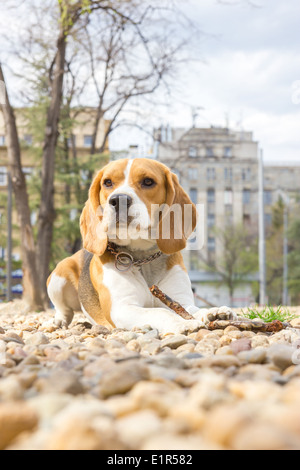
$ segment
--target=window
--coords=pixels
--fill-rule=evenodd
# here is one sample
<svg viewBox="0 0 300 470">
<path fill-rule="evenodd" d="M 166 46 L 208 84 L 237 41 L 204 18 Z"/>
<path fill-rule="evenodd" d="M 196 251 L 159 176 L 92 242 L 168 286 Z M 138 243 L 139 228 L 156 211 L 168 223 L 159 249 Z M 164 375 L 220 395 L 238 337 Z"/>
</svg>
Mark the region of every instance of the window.
<svg viewBox="0 0 300 470">
<path fill-rule="evenodd" d="M 189 168 L 188 171 L 188 176 L 189 180 L 197 180 L 198 178 L 198 169 L 196 168 Z"/>
<path fill-rule="evenodd" d="M 197 204 L 198 200 L 198 192 L 197 188 L 191 188 L 190 191 L 190 197 L 191 201 L 195 204 Z"/>
<path fill-rule="evenodd" d="M 31 146 L 33 142 L 33 138 L 32 135 L 26 134 L 25 136 L 24 134 L 24 139 L 23 139 L 25 143 L 29 146 Z"/>
<path fill-rule="evenodd" d="M 214 157 L 214 151 L 213 147 L 207 147 L 206 150 L 206 156 L 209 157 Z"/>
<path fill-rule="evenodd" d="M 245 168 L 243 169 L 242 170 L 242 180 L 245 181 L 250 181 L 251 179 L 251 168 Z"/>
<path fill-rule="evenodd" d="M 213 189 L 208 189 L 207 194 L 207 202 L 210 203 L 215 203 L 215 190 Z"/>
<path fill-rule="evenodd" d="M 249 226 L 251 225 L 251 216 L 248 214 L 244 214 L 243 217 L 243 222 L 244 226 L 248 227 Z"/>
<path fill-rule="evenodd" d="M 273 198 L 272 196 L 272 192 L 271 190 L 267 190 L 265 191 L 264 192 L 264 204 L 267 205 L 272 205 Z"/>
<path fill-rule="evenodd" d="M 72 208 L 69 215 L 70 221 L 75 221 L 77 217 L 77 213 L 78 213 L 77 209 L 73 208 L 73 210 Z"/>
<path fill-rule="evenodd" d="M 211 252 L 215 252 L 216 246 L 216 241 L 214 237 L 208 237 L 208 251 Z"/>
<path fill-rule="evenodd" d="M 0 167 L 0 186 L 7 186 L 7 168 L 5 167 Z"/>
<path fill-rule="evenodd" d="M 69 138 L 68 139 L 68 147 L 71 148 L 75 147 L 76 149 L 76 137 L 77 136 L 73 135 Z M 88 137 L 87 135 L 86 137 Z"/>
<path fill-rule="evenodd" d="M 215 168 L 207 168 L 207 180 L 215 180 L 216 178 L 216 173 Z"/>
<path fill-rule="evenodd" d="M 233 203 L 233 193 L 231 189 L 227 189 L 226 191 L 225 189 L 224 197 L 224 201 L 225 205 L 232 205 Z"/>
<path fill-rule="evenodd" d="M 250 204 L 251 200 L 251 191 L 248 189 L 244 189 L 243 192 L 243 204 Z"/>
<path fill-rule="evenodd" d="M 232 148 L 230 147 L 225 147 L 224 150 L 224 157 L 227 158 L 231 158 L 232 156 Z"/>
<path fill-rule="evenodd" d="M 209 213 L 207 217 L 207 223 L 208 227 L 214 227 L 215 225 L 215 214 L 213 214 Z"/>
<path fill-rule="evenodd" d="M 233 178 L 233 173 L 232 168 L 225 168 L 224 171 L 224 176 L 225 180 L 230 180 L 230 182 Z"/>
<path fill-rule="evenodd" d="M 197 148 L 193 146 L 192 146 L 190 147 L 189 148 L 189 157 L 192 158 L 196 158 L 198 153 L 197 150 Z"/>
<path fill-rule="evenodd" d="M 84 138 L 84 146 L 85 148 L 89 148 L 92 147 L 93 137 L 92 135 L 85 135 Z"/>
<path fill-rule="evenodd" d="M 265 214 L 264 216 L 265 220 L 265 224 L 267 228 L 268 227 L 272 226 L 272 220 L 273 222 L 272 215 L 273 214 Z"/>
<path fill-rule="evenodd" d="M 32 211 L 30 217 L 32 227 L 33 226 L 35 226 L 37 222 L 38 216 L 37 211 Z"/>
<path fill-rule="evenodd" d="M 0 146 L 4 146 L 5 144 L 5 136 L 4 135 L 0 135 Z"/>
<path fill-rule="evenodd" d="M 23 167 L 22 170 L 25 176 L 27 182 L 28 181 L 29 181 L 31 176 L 33 172 L 33 168 L 29 167 Z"/>
</svg>

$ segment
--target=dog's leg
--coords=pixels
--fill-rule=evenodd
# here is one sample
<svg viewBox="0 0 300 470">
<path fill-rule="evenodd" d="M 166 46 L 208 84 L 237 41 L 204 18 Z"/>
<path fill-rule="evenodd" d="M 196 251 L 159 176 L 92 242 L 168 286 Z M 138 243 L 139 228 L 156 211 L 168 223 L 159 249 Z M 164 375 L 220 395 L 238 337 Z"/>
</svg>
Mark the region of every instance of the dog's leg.
<svg viewBox="0 0 300 470">
<path fill-rule="evenodd" d="M 174 312 L 166 308 L 145 308 L 134 305 L 125 305 L 119 304 L 114 307 L 112 314 L 112 318 L 117 328 L 122 328 L 131 329 L 134 327 L 142 327 L 149 324 L 153 328 L 158 329 L 161 334 L 174 333 L 190 333 L 194 331 L 198 331 L 203 325 L 202 321 L 195 320 L 185 320 Z"/>
<path fill-rule="evenodd" d="M 192 316 L 199 321 L 201 321 L 206 324 L 207 323 L 217 320 L 237 320 L 237 315 L 231 308 L 224 306 L 219 308 L 205 309 L 206 308 L 196 310 L 195 312 L 195 307 L 192 307 L 193 311 L 189 311 L 189 309 L 187 309 Z"/>
<path fill-rule="evenodd" d="M 56 312 L 54 323 L 58 326 L 67 328 L 73 320 L 74 312 L 81 310 L 77 291 L 70 281 L 53 273 L 50 280 L 48 287 L 48 293 L 49 297 L 55 308 Z"/>
</svg>

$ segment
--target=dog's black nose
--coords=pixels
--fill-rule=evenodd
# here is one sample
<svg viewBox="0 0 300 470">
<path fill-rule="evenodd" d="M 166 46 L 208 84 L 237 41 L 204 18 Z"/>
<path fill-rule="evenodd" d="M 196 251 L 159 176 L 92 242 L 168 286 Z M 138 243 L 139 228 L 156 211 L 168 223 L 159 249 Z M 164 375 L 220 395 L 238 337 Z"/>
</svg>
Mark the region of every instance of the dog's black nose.
<svg viewBox="0 0 300 470">
<path fill-rule="evenodd" d="M 117 213 L 124 210 L 124 211 L 128 211 L 129 207 L 131 206 L 133 201 L 131 197 L 125 194 L 117 194 L 110 197 L 109 204 L 114 207 Z"/>
</svg>

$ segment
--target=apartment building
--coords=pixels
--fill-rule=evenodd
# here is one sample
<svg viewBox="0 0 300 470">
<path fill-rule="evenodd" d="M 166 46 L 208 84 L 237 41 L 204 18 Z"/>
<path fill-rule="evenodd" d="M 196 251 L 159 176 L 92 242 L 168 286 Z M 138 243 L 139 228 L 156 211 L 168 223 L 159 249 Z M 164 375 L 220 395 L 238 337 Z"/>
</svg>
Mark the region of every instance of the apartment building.
<svg viewBox="0 0 300 470">
<path fill-rule="evenodd" d="M 155 131 L 154 157 L 169 166 L 179 178 L 182 185 L 194 203 L 202 205 L 204 233 L 204 245 L 201 251 L 186 251 L 184 256 L 196 294 L 216 305 L 229 304 L 240 306 L 247 305 L 254 300 L 251 284 L 258 279 L 257 275 L 250 275 L 238 286 L 232 300 L 220 276 L 205 269 L 205 264 L 215 264 L 223 257 L 223 247 L 221 239 L 216 235 L 216 231 L 232 225 L 243 225 L 249 234 L 258 237 L 258 177 L 259 171 L 258 160 L 259 144 L 254 140 L 252 132 L 238 131 L 220 127 L 182 129 L 166 127 Z M 266 228 L 272 224 L 272 207 L 282 193 L 288 194 L 292 200 L 298 190 L 300 194 L 300 166 L 277 166 L 267 165 L 265 169 L 265 182 L 264 195 Z"/>
</svg>

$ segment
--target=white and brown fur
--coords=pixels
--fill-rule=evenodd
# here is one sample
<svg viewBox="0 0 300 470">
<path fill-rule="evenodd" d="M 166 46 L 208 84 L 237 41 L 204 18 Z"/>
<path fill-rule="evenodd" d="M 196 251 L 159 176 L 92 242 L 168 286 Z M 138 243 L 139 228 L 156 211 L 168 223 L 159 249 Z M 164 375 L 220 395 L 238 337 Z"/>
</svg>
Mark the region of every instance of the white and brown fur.
<svg viewBox="0 0 300 470">
<path fill-rule="evenodd" d="M 194 298 L 189 278 L 183 262 L 181 252 L 186 246 L 186 236 L 179 239 L 172 237 L 173 229 L 171 229 L 171 240 L 165 240 L 159 237 L 155 240 L 145 236 L 151 225 L 151 205 L 192 204 L 188 196 L 181 187 L 176 176 L 164 165 L 155 161 L 145 159 L 125 160 L 111 162 L 97 174 L 91 186 L 88 200 L 82 213 L 80 223 L 84 249 L 59 263 L 48 280 L 48 294 L 56 310 L 55 323 L 66 328 L 71 322 L 75 311 L 82 311 L 93 324 L 100 324 L 111 329 L 116 327 L 130 329 L 147 325 L 158 329 L 161 333 L 194 331 L 200 328 L 206 320 L 209 312 L 214 314 L 215 318 L 221 317 L 232 318 L 235 314 L 229 309 L 215 309 L 214 312 L 195 307 Z M 129 195 L 139 209 L 133 216 L 142 236 L 133 240 L 110 234 L 110 223 L 113 217 L 113 208 L 109 203 L 111 197 L 118 194 Z M 164 253 L 161 257 L 139 268 L 133 266 L 129 272 L 121 272 L 116 269 L 115 258 L 107 249 L 108 241 L 112 241 L 137 260 L 144 259 L 158 251 Z M 149 287 L 154 284 L 158 285 L 162 291 L 185 307 L 196 320 L 185 320 L 164 305 L 150 293 Z M 143 187 L 141 182 L 146 178 L 151 178 L 156 184 L 152 187 Z M 193 204 L 191 225 L 191 234 L 196 225 L 196 209 Z M 107 188 L 104 183 L 109 179 L 113 185 Z"/>
</svg>

